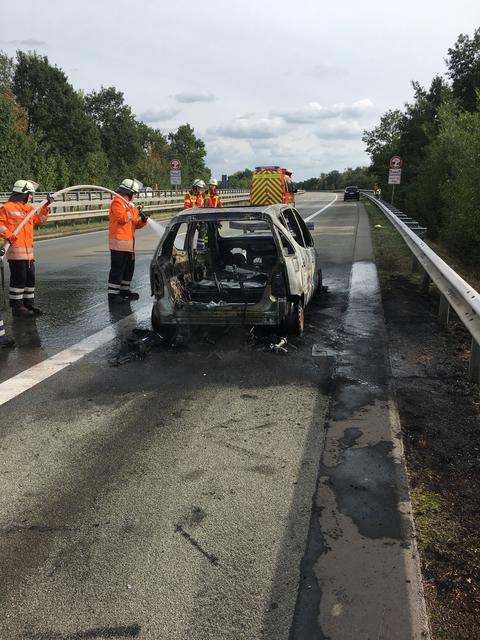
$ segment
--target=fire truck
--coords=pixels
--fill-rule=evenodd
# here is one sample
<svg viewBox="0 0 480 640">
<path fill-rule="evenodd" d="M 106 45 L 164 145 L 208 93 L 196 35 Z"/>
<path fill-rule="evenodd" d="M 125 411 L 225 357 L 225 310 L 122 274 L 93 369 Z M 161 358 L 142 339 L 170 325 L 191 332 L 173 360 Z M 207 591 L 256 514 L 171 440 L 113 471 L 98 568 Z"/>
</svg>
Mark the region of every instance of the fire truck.
<svg viewBox="0 0 480 640">
<path fill-rule="evenodd" d="M 250 205 L 285 204 L 294 203 L 294 195 L 296 190 L 291 179 L 292 172 L 284 168 L 277 166 L 264 166 L 260 167 L 256 167 L 252 175 L 250 190 Z"/>
</svg>

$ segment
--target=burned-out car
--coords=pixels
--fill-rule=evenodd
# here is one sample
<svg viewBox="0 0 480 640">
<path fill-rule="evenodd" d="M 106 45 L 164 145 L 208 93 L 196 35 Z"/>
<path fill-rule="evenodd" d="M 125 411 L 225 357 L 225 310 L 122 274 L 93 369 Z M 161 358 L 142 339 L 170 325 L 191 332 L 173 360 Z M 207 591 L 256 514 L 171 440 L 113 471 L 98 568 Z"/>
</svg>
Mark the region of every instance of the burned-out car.
<svg viewBox="0 0 480 640">
<path fill-rule="evenodd" d="M 200 208 L 184 210 L 169 223 L 152 259 L 150 273 L 152 294 L 155 298 L 152 313 L 152 327 L 161 335 L 170 335 L 180 325 L 260 325 L 280 328 L 286 333 L 299 335 L 303 332 L 305 307 L 321 285 L 322 276 L 314 243 L 306 223 L 291 205 L 276 204 L 268 206 L 235 207 L 222 209 Z"/>
</svg>

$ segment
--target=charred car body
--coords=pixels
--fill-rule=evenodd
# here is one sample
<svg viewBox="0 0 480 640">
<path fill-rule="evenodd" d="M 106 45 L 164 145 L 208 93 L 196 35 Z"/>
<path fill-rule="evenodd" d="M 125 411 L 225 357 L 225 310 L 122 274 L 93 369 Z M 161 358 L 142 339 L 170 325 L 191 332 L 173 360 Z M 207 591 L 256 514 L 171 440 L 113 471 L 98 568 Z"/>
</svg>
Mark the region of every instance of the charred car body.
<svg viewBox="0 0 480 640">
<path fill-rule="evenodd" d="M 303 219 L 291 205 L 276 204 L 262 207 L 245 207 L 222 209 L 197 208 L 185 210 L 170 221 L 151 261 L 151 291 L 155 299 L 152 312 L 152 325 L 155 331 L 164 335 L 171 333 L 180 325 L 263 325 L 282 328 L 286 333 L 300 335 L 303 331 L 305 307 L 321 284 L 322 275 L 312 237 Z"/>
</svg>

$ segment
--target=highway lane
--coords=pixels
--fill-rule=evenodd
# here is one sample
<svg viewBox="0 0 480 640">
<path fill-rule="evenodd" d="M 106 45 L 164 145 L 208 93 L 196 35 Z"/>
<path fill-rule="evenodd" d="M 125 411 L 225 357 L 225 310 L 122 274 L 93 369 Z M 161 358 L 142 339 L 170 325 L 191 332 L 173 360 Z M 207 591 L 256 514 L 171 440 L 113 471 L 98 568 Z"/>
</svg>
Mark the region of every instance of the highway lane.
<svg viewBox="0 0 480 640">
<path fill-rule="evenodd" d="M 112 369 L 107 362 L 118 346 L 111 342 L 5 405 L 0 418 L 2 452 L 0 508 L 1 637 L 43 639 L 134 637 L 153 639 L 281 639 L 293 638 L 418 638 L 419 624 L 412 626 L 407 579 L 417 585 L 406 570 L 400 518 L 390 504 L 384 529 L 377 536 L 360 524 L 365 512 L 352 510 L 348 474 L 358 472 L 357 488 L 367 473 L 361 453 L 374 451 L 373 465 L 383 471 L 378 486 L 392 486 L 389 448 L 376 446 L 385 440 L 385 370 L 383 354 L 369 328 L 368 304 L 377 318 L 378 293 L 371 289 L 370 269 L 358 267 L 371 258 L 363 205 L 339 202 L 315 219 L 314 239 L 321 254 L 328 293 L 316 299 L 306 315 L 306 335 L 293 341 L 288 354 L 276 355 L 241 331 L 201 331 L 182 347 L 152 351 L 147 359 Z M 99 237 L 96 248 L 59 249 L 50 273 L 61 288 L 60 254 L 79 261 L 74 267 L 98 284 L 85 297 L 105 296 L 106 265 Z M 92 325 L 59 313 L 63 341 L 54 341 L 51 327 L 41 324 L 43 346 L 31 348 L 43 357 L 72 343 L 66 328 L 73 327 L 77 338 L 110 320 L 104 307 L 96 307 Z M 370 544 L 375 552 L 353 580 L 340 558 L 349 549 L 362 561 Z M 323 194 L 306 194 L 298 204 L 305 218 L 326 204 Z M 350 624 L 367 609 L 369 614 L 362 627 Z M 355 468 L 338 464 L 351 450 Z M 365 497 L 361 506 L 368 515 L 371 505 Z M 378 588 L 372 601 L 369 591 L 374 581 Z M 322 554 L 320 540 L 331 552 Z M 146 266 L 148 253 L 138 260 Z M 398 632 L 389 635 L 393 621 Z M 349 290 L 352 272 L 355 291 Z M 141 290 L 148 301 L 145 281 Z"/>
<path fill-rule="evenodd" d="M 36 287 L 36 302 L 46 314 L 38 319 L 13 323 L 8 308 L 3 311 L 7 333 L 17 340 L 18 348 L 11 351 L 0 350 L 0 382 L 33 365 L 130 314 L 151 301 L 149 281 L 149 263 L 159 237 L 147 226 L 136 234 L 136 269 L 132 288 L 140 293 L 140 301 L 118 308 L 109 309 L 107 302 L 106 287 L 110 263 L 107 232 L 101 231 L 40 241 L 35 244 L 37 282 Z M 298 203 L 301 214 L 307 217 L 333 200 L 334 194 L 323 193 L 316 195 L 314 201 L 305 195 L 299 197 Z M 5 270 L 8 288 L 8 265 Z"/>
</svg>

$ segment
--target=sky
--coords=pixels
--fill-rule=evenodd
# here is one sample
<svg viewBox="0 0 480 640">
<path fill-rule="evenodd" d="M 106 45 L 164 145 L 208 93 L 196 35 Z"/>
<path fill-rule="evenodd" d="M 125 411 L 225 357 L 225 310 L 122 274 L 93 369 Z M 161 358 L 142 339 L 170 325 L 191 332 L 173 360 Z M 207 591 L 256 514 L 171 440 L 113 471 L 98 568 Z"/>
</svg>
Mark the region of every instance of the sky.
<svg viewBox="0 0 480 640">
<path fill-rule="evenodd" d="M 375 0 L 327 2 L 320 0 L 223 0 L 144 0 L 136 3 L 123 0 L 41 0 L 23 0 L 20 7 L 8 0 L 0 1 L 0 49 L 12 56 L 17 49 L 37 51 L 63 70 L 74 87 L 88 92 L 112 85 L 122 92 L 137 118 L 167 134 L 188 122 L 206 145 L 206 162 L 215 177 L 260 165 L 282 165 L 292 170 L 295 181 L 319 176 L 321 172 L 369 164 L 361 138 L 363 130 L 373 128 L 386 110 L 400 108 L 412 98 L 412 79 L 428 87 L 433 77 L 446 71 L 445 58 L 461 32 L 471 35 L 480 25 L 480 2 L 473 0 L 400 0 L 387 2 Z"/>
</svg>

